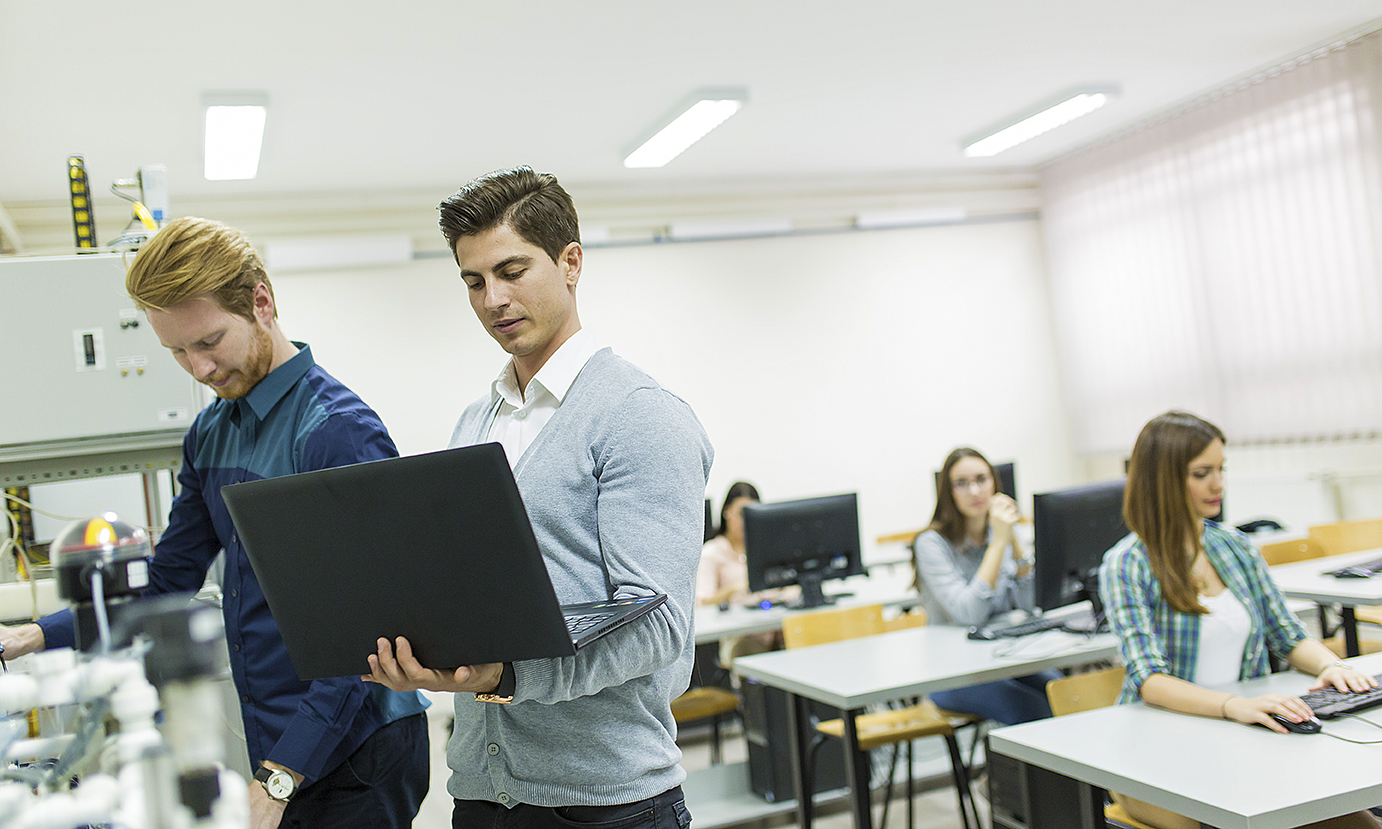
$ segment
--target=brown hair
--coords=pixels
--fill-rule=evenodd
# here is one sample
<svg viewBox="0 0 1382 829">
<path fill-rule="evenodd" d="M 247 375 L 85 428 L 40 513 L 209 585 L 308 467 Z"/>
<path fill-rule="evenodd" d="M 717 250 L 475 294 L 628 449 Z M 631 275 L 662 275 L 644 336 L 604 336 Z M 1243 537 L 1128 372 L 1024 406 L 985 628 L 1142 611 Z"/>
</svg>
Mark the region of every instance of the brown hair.
<svg viewBox="0 0 1382 829">
<path fill-rule="evenodd" d="M 965 458 L 976 458 L 984 463 L 993 482 L 995 494 L 1001 491 L 1001 483 L 992 464 L 977 450 L 967 447 L 961 447 L 954 450 L 949 454 L 936 478 L 936 502 L 934 514 L 926 530 L 935 530 L 954 546 L 960 544 L 965 532 L 965 518 L 959 509 L 955 499 L 950 474 L 956 464 Z"/>
<path fill-rule="evenodd" d="M 1124 521 L 1139 537 L 1145 546 L 1152 571 L 1160 583 L 1163 597 L 1177 612 L 1199 614 L 1209 612 L 1199 601 L 1190 570 L 1193 557 L 1186 557 L 1185 546 L 1190 543 L 1198 554 L 1202 543 L 1196 531 L 1196 514 L 1190 499 L 1188 481 L 1190 464 L 1215 440 L 1225 441 L 1224 434 L 1217 426 L 1187 412 L 1169 411 L 1149 421 L 1137 437 L 1130 460 L 1123 507 Z"/>
<path fill-rule="evenodd" d="M 578 218 L 571 198 L 552 174 L 534 172 L 529 166 L 492 172 L 471 181 L 439 205 L 440 214 L 439 223 L 450 251 L 455 255 L 456 242 L 462 237 L 474 235 L 506 224 L 528 243 L 543 249 L 555 263 L 571 242 L 579 242 Z"/>
<path fill-rule="evenodd" d="M 273 297 L 273 289 L 258 254 L 242 232 L 221 223 L 203 218 L 185 217 L 171 221 L 138 251 L 126 274 L 126 291 L 140 309 L 163 310 L 199 296 L 210 295 L 224 311 L 255 321 L 253 292 L 261 281 Z"/>
</svg>

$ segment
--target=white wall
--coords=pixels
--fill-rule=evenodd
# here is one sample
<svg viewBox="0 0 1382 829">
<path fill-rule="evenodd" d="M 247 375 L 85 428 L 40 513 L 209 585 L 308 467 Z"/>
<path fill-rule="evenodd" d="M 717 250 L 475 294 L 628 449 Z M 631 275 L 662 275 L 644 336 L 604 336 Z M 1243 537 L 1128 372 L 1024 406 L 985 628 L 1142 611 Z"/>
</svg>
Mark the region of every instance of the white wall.
<svg viewBox="0 0 1382 829">
<path fill-rule="evenodd" d="M 858 490 L 866 556 L 874 536 L 918 527 L 929 519 L 934 497 L 931 474 L 954 445 L 972 444 L 999 460 L 1015 460 L 1021 496 L 1071 483 L 1076 473 L 1059 390 L 1037 222 L 1029 221 L 727 241 L 589 249 L 577 300 L 585 328 L 689 401 L 701 419 L 717 450 L 708 493 L 717 505 L 729 483 L 740 478 L 756 483 L 768 501 Z M 459 409 L 484 391 L 506 357 L 475 321 L 451 260 L 434 259 L 383 269 L 275 277 L 282 324 L 291 337 L 310 341 L 319 362 L 378 409 L 405 454 L 442 448 Z"/>
</svg>

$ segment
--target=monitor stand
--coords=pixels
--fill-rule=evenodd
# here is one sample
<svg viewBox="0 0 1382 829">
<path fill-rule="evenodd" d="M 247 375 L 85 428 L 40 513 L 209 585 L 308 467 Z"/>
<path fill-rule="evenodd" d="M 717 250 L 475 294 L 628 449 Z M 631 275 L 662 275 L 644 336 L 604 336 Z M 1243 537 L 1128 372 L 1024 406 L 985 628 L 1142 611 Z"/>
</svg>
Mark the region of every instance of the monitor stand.
<svg viewBox="0 0 1382 829">
<path fill-rule="evenodd" d="M 835 597 L 824 595 L 822 588 L 823 578 L 818 574 L 801 574 L 797 580 L 802 591 L 799 600 L 786 604 L 789 609 L 796 610 L 810 609 L 828 606 L 835 602 Z"/>
</svg>

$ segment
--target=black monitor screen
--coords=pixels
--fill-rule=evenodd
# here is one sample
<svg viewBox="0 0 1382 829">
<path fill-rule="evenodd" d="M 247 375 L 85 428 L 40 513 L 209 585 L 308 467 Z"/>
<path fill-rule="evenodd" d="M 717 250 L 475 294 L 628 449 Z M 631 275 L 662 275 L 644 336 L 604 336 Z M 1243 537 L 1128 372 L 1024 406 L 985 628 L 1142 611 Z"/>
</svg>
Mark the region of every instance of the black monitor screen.
<svg viewBox="0 0 1382 829">
<path fill-rule="evenodd" d="M 1122 515 L 1124 480 L 1119 480 L 1034 495 L 1035 553 L 1035 600 L 1038 607 L 1048 611 L 1086 599 L 1092 600 L 1098 613 L 1097 572 L 1105 553 L 1129 532 Z"/>
<path fill-rule="evenodd" d="M 1015 484 L 1015 465 L 1011 462 L 993 464 L 994 470 L 998 477 L 995 492 L 1000 492 L 1016 500 L 1017 496 Z M 939 469 L 934 473 L 938 488 L 941 483 Z"/>
<path fill-rule="evenodd" d="M 856 493 L 773 503 L 749 503 L 743 509 L 746 556 L 750 591 L 756 591 L 797 584 L 802 587 L 801 607 L 812 607 L 828 603 L 821 591 L 821 581 L 863 574 Z"/>
</svg>

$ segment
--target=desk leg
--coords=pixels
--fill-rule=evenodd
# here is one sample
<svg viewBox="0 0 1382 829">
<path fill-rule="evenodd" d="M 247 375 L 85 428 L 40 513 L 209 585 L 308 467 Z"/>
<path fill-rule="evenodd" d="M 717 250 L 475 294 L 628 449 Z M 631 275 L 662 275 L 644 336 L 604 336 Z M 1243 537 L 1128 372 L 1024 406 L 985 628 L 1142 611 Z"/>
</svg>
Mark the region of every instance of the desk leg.
<svg viewBox="0 0 1382 829">
<path fill-rule="evenodd" d="M 1358 656 L 1360 652 L 1355 607 L 1347 605 L 1343 605 L 1341 611 L 1341 620 L 1345 641 L 1345 652 L 1348 657 Z"/>
<path fill-rule="evenodd" d="M 859 749 L 856 717 L 864 712 L 862 708 L 844 712 L 843 720 L 844 728 L 846 774 L 851 790 L 851 807 L 853 812 L 855 829 L 871 829 L 870 767 L 868 752 Z"/>
<path fill-rule="evenodd" d="M 803 829 L 811 829 L 814 809 L 813 796 L 813 770 L 809 769 L 809 753 L 812 736 L 803 729 L 809 728 L 810 719 L 806 699 L 796 694 L 789 694 L 789 703 L 787 709 L 793 783 L 799 816 L 799 826 Z"/>
</svg>

